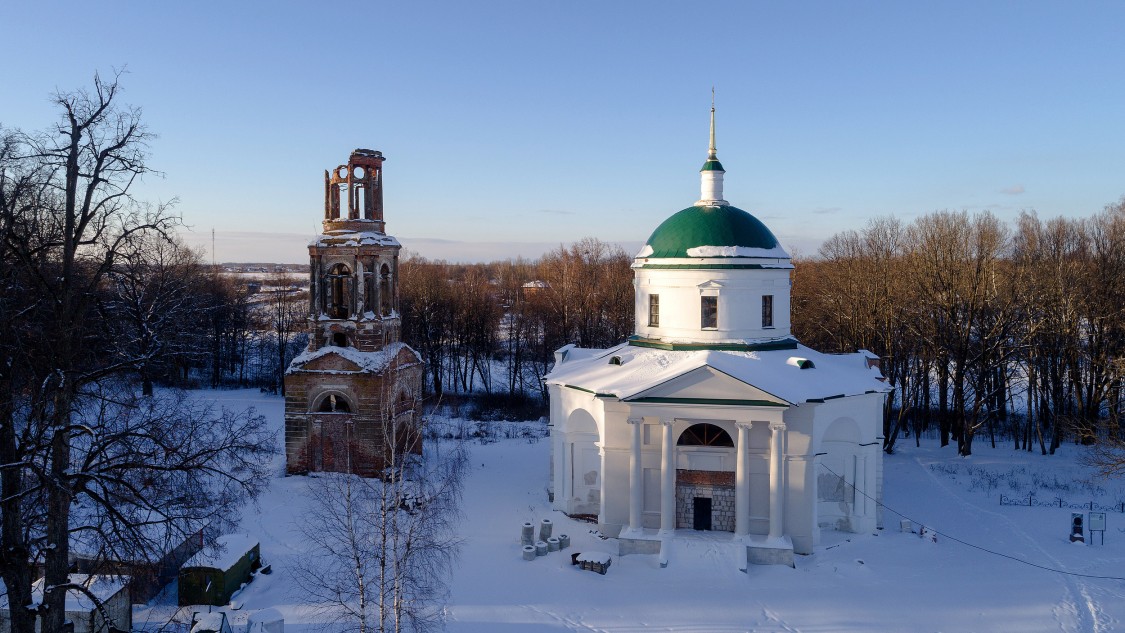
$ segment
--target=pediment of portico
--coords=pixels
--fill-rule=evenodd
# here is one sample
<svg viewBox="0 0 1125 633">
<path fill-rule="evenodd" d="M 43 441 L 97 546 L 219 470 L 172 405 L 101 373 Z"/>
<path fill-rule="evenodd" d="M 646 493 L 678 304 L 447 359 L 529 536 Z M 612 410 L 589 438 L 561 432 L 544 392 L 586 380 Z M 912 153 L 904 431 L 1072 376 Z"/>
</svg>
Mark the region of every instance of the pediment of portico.
<svg viewBox="0 0 1125 633">
<path fill-rule="evenodd" d="M 622 399 L 628 402 L 682 404 L 705 404 L 739 406 L 790 406 L 785 400 L 709 366 L 701 366 Z"/>
</svg>

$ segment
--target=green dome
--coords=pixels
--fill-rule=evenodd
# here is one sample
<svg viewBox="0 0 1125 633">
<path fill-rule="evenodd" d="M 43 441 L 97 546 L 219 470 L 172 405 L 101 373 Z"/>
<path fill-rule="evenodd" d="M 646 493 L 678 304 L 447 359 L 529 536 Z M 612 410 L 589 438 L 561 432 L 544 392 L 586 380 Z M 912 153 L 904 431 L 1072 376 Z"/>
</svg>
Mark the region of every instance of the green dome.
<svg viewBox="0 0 1125 633">
<path fill-rule="evenodd" d="M 646 256 L 652 258 L 682 258 L 693 257 L 686 252 L 695 247 L 739 247 L 768 250 L 781 249 L 778 240 L 762 222 L 746 211 L 727 205 L 715 206 L 692 206 L 676 213 L 663 222 L 652 234 L 646 243 L 653 251 Z"/>
</svg>

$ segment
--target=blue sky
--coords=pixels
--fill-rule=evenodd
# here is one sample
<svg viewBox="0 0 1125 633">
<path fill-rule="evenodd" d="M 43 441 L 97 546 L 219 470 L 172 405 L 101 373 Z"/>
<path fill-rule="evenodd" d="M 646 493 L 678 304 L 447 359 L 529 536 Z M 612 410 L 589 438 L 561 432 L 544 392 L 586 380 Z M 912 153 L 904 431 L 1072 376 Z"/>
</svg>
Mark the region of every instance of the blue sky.
<svg viewBox="0 0 1125 633">
<path fill-rule="evenodd" d="M 1043 215 L 1091 216 L 1125 194 L 1124 2 L 406 2 L 294 3 L 276 2 L 7 2 L 0 6 L 2 77 L 0 125 L 39 130 L 55 120 L 49 93 L 89 85 L 94 72 L 126 66 L 124 101 L 141 107 L 153 133 L 151 165 L 166 176 L 146 179 L 137 194 L 153 201 L 175 197 L 194 242 L 208 243 L 215 228 L 219 261 L 306 261 L 303 245 L 320 226 L 324 169 L 340 165 L 355 146 L 384 151 L 387 231 L 424 256 L 468 260 L 528 255 L 587 236 L 638 247 L 664 218 L 698 199 L 698 169 L 705 157 L 710 87 L 717 89 L 719 156 L 726 168 L 726 199 L 764 220 L 788 248 L 810 255 L 825 237 L 888 213 L 906 219 L 937 209 L 991 210 L 1005 220 L 1031 208 Z"/>
</svg>

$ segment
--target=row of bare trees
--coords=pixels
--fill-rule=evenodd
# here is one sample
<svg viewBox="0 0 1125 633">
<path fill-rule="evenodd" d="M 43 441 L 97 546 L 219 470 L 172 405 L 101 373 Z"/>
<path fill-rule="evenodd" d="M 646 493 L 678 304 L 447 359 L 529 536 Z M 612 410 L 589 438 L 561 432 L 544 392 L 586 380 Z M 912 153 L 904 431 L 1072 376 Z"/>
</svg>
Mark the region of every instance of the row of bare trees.
<svg viewBox="0 0 1125 633">
<path fill-rule="evenodd" d="M 426 384 L 434 393 L 503 392 L 512 397 L 529 394 L 545 397 L 540 379 L 550 367 L 554 350 L 570 342 L 586 347 L 606 347 L 620 343 L 633 331 L 633 305 L 631 256 L 617 246 L 587 238 L 567 247 L 562 246 L 533 262 L 522 260 L 471 265 L 406 257 L 400 265 L 400 284 L 405 340 L 420 352 L 427 363 Z"/>
<path fill-rule="evenodd" d="M 173 236 L 146 235 L 124 248 L 118 262 L 108 275 L 113 291 L 108 307 L 117 318 L 111 324 L 113 337 L 121 348 L 143 360 L 137 368 L 146 395 L 152 394 L 154 384 L 185 387 L 263 386 L 283 388 L 282 376 L 289 362 L 306 344 L 307 291 L 301 279 L 280 273 L 262 280 L 260 292 L 250 292 L 248 284 L 203 263 L 200 254 L 185 247 Z"/>
<path fill-rule="evenodd" d="M 1088 443 L 1117 437 L 1125 365 L 1125 199 L 1091 218 L 1042 220 L 1035 213 L 1023 213 L 1012 228 L 989 213 L 937 212 L 921 216 L 908 225 L 893 217 L 874 219 L 863 230 L 839 233 L 824 243 L 815 259 L 797 262 L 793 290 L 793 328 L 802 342 L 827 351 L 870 350 L 883 358 L 883 371 L 897 389 L 887 406 L 884 449 L 891 451 L 900 435 L 936 427 L 943 446 L 955 441 L 959 454 L 969 455 L 978 432 L 986 432 L 992 445 L 1004 437 L 1018 448 L 1053 453 L 1068 438 Z"/>
</svg>

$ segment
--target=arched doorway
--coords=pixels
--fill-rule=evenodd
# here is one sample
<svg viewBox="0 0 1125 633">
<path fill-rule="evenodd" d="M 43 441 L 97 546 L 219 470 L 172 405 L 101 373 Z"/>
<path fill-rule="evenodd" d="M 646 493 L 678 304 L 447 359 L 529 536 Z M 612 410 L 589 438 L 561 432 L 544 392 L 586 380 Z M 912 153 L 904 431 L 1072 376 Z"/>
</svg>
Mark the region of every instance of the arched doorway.
<svg viewBox="0 0 1125 633">
<path fill-rule="evenodd" d="M 312 470 L 321 471 L 352 472 L 353 464 L 359 463 L 353 438 L 353 414 L 355 410 L 350 396 L 338 391 L 328 391 L 317 397 L 310 408 L 309 464 Z"/>
<path fill-rule="evenodd" d="M 735 531 L 735 461 L 734 442 L 729 432 L 717 424 L 708 422 L 700 422 L 688 426 L 680 435 L 677 441 L 676 506 L 676 527 L 708 531 Z"/>
</svg>

